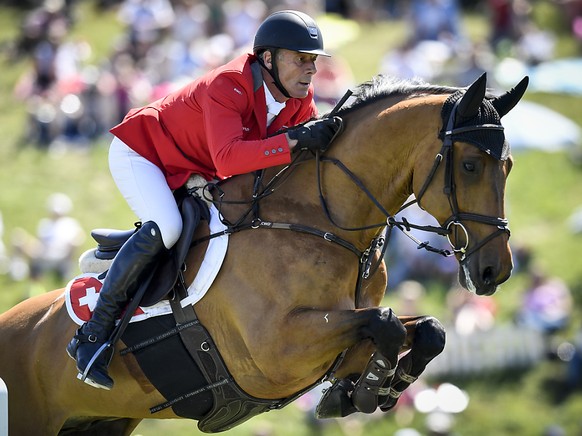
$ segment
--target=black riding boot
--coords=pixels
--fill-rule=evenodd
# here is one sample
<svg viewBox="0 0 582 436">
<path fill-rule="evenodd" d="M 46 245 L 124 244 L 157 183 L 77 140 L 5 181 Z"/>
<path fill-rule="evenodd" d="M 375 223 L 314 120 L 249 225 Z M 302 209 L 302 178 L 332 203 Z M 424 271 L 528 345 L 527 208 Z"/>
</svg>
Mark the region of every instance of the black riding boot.
<svg viewBox="0 0 582 436">
<path fill-rule="evenodd" d="M 133 296 L 134 296 L 145 273 L 151 270 L 159 256 L 165 249 L 158 226 L 154 222 L 148 221 L 142 225 L 140 229 L 130 237 L 117 254 L 107 274 L 91 319 L 80 328 L 67 347 L 68 354 L 77 361 L 78 378 L 95 387 L 106 389 L 111 389 L 114 383 L 108 374 L 108 368 L 113 352 L 113 348 L 109 340 L 115 326 L 115 322 Z"/>
</svg>

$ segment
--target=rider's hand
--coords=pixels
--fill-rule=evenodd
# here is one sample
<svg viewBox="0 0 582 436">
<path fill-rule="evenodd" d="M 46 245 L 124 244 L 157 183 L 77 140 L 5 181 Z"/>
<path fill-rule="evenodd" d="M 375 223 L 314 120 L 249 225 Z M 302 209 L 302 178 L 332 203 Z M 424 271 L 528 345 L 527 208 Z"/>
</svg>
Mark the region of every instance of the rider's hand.
<svg viewBox="0 0 582 436">
<path fill-rule="evenodd" d="M 342 129 L 343 122 L 340 117 L 335 116 L 333 117 L 310 121 L 302 125 L 288 129 L 287 133 L 290 139 L 299 141 L 293 150 L 295 151 L 300 150 L 322 151 L 326 150 L 333 139 Z"/>
</svg>

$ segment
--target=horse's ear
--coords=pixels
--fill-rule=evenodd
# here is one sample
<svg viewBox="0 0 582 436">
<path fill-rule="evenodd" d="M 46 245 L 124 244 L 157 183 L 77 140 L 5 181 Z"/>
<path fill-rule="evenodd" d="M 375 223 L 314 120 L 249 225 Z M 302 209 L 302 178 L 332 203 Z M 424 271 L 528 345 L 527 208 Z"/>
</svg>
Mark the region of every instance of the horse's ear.
<svg viewBox="0 0 582 436">
<path fill-rule="evenodd" d="M 501 118 L 505 115 L 517 104 L 524 94 L 527 88 L 529 81 L 529 77 L 525 76 L 516 86 L 509 91 L 491 100 L 492 104 L 498 113 Z"/>
<path fill-rule="evenodd" d="M 460 101 L 457 110 L 457 115 L 466 118 L 471 118 L 477 116 L 479 108 L 481 105 L 485 96 L 486 88 L 486 73 L 484 73 L 470 85 Z"/>
</svg>

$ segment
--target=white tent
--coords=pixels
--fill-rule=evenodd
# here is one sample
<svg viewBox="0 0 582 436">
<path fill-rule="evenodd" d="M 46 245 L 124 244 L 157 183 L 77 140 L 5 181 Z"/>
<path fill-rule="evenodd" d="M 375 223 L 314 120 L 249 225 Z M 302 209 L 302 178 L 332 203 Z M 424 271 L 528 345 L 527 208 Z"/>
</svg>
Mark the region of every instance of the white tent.
<svg viewBox="0 0 582 436">
<path fill-rule="evenodd" d="M 515 150 L 519 149 L 532 148 L 542 149 L 548 151 L 554 151 L 573 148 L 582 144 L 582 128 L 568 118 L 542 105 L 523 100 L 502 119 L 505 130 L 505 135 L 511 146 Z"/>
</svg>

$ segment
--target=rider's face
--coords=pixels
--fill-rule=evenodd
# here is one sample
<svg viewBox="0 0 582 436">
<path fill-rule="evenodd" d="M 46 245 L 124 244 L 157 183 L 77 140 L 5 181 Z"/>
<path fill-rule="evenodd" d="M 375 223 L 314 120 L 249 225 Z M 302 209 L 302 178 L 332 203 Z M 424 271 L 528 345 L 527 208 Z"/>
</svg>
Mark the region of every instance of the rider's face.
<svg viewBox="0 0 582 436">
<path fill-rule="evenodd" d="M 313 76 L 317 71 L 315 63 L 318 55 L 302 53 L 284 49 L 277 50 L 277 64 L 280 81 L 291 97 L 296 98 L 305 98 L 308 94 L 308 90 Z M 266 65 L 272 68 L 272 64 L 265 59 Z"/>
</svg>

